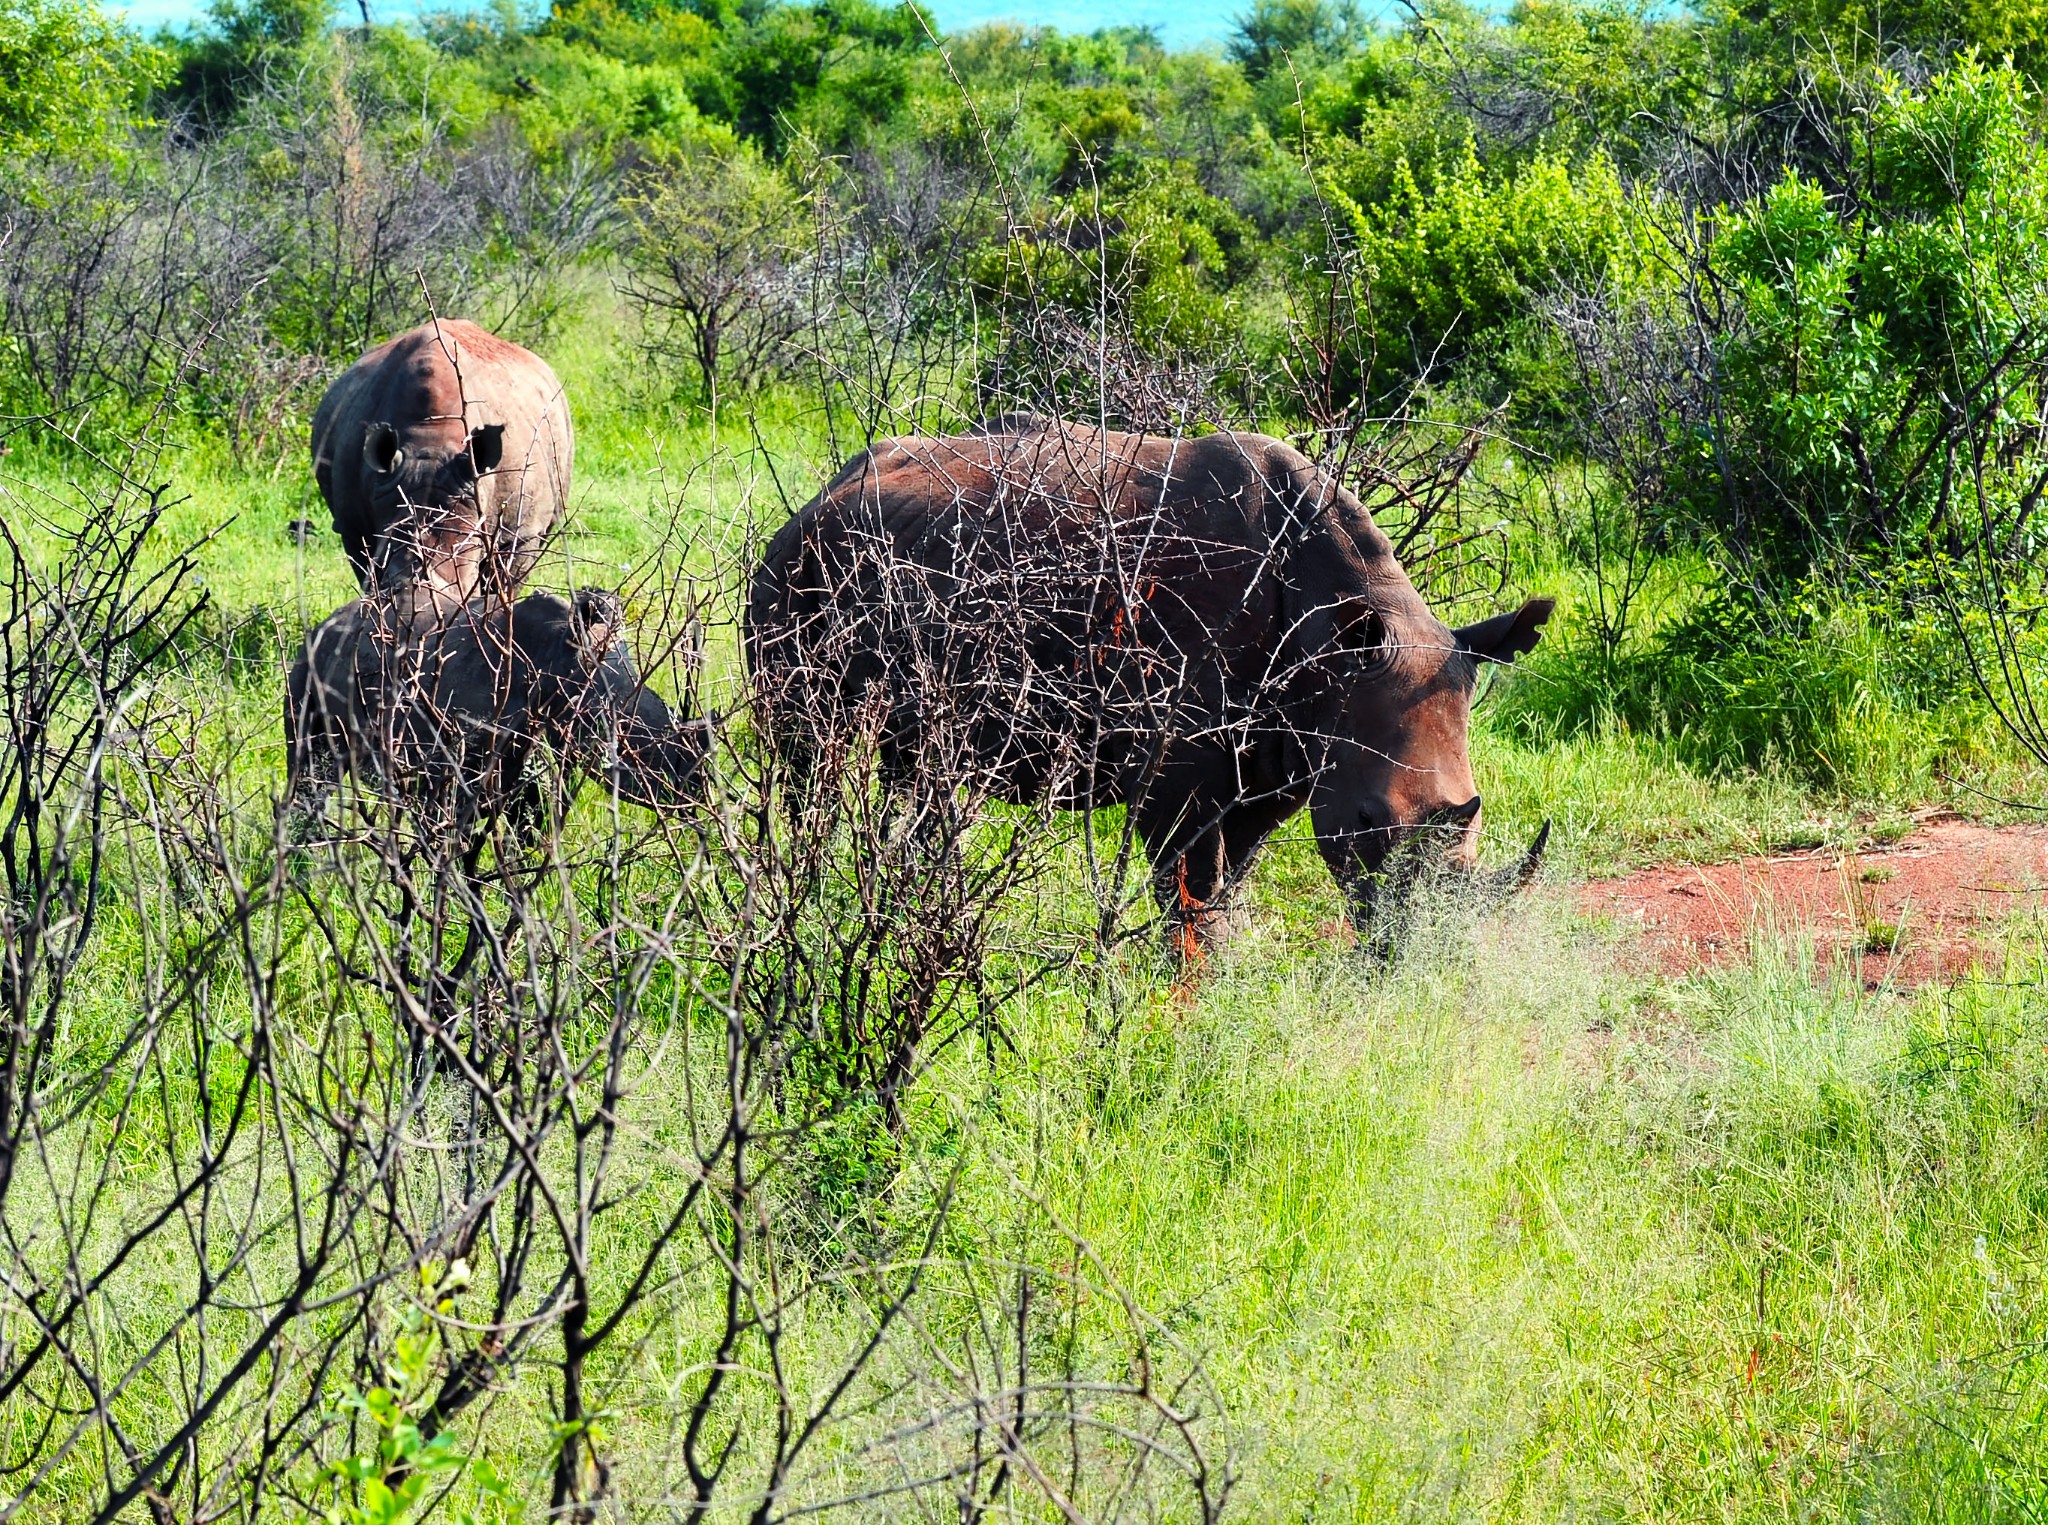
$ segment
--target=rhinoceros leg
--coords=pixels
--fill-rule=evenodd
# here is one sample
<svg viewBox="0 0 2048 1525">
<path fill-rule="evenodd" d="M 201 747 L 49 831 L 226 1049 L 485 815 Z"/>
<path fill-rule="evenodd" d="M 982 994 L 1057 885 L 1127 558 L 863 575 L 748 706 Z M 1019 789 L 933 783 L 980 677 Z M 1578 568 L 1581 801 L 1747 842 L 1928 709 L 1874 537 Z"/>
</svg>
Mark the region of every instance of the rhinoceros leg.
<svg viewBox="0 0 2048 1525">
<path fill-rule="evenodd" d="M 1165 945 L 1170 956 L 1185 963 L 1225 944 L 1233 931 L 1229 903 L 1234 889 L 1249 871 L 1264 841 L 1292 810 L 1277 802 L 1261 802 L 1209 806 L 1191 802 L 1177 818 L 1163 822 L 1140 811 L 1139 830 L 1155 868 L 1153 888 L 1165 917 Z"/>
<path fill-rule="evenodd" d="M 289 834 L 295 844 L 316 836 L 328 801 L 345 773 L 369 770 L 373 762 L 356 706 L 363 687 L 361 671 L 366 623 L 358 606 L 347 606 L 309 634 L 288 675 L 283 721 L 287 760 L 286 810 Z"/>
</svg>

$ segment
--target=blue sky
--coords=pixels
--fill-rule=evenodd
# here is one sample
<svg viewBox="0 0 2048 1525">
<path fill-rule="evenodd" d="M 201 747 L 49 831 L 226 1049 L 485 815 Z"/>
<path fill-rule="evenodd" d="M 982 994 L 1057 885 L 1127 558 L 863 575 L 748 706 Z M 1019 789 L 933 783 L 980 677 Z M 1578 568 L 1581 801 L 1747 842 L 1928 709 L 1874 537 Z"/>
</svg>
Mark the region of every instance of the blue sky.
<svg viewBox="0 0 2048 1525">
<path fill-rule="evenodd" d="M 993 20 L 1053 26 L 1070 31 L 1086 31 L 1113 24 L 1133 23 L 1154 25 L 1167 45 L 1184 48 L 1224 39 L 1234 17 L 1249 7 L 1249 0 L 929 0 L 940 25 L 953 30 Z M 206 0 L 133 0 L 125 6 L 110 0 L 109 9 L 125 10 L 135 22 L 146 27 L 192 20 L 203 14 Z M 379 20 L 398 19 L 425 9 L 449 9 L 452 0 L 371 0 L 371 14 Z M 353 15 L 357 0 L 341 0 L 341 8 Z"/>
<path fill-rule="evenodd" d="M 1088 31 L 1108 25 L 1139 24 L 1155 26 L 1168 46 L 1189 47 L 1227 37 L 1234 17 L 1249 9 L 1249 0 L 1092 0 L 932 0 L 932 8 L 939 23 L 950 30 L 994 20 L 1053 26 L 1065 31 Z"/>
</svg>

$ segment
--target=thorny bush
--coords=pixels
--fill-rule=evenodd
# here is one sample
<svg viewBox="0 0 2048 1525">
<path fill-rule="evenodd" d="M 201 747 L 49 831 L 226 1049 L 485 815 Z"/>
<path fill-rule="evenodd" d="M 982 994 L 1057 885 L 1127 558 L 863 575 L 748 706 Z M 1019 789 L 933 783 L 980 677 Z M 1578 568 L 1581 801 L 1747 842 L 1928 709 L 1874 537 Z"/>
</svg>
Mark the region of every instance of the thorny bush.
<svg viewBox="0 0 2048 1525">
<path fill-rule="evenodd" d="M 1006 942 L 1000 902 L 1049 850 L 1041 819 L 991 820 L 974 797 L 936 781 L 915 820 L 879 811 L 860 746 L 814 770 L 799 802 L 744 727 L 722 727 L 699 805 L 653 817 L 571 790 L 561 759 L 535 757 L 542 810 L 484 809 L 460 837 L 368 786 L 343 793 L 323 840 L 300 853 L 288 842 L 270 738 L 198 664 L 193 557 L 156 549 L 164 501 L 146 451 L 71 500 L 5 502 L 0 640 L 9 742 L 0 856 L 8 877 L 0 1096 L 0 1382 L 9 1490 L 25 1508 L 76 1520 L 249 1518 L 280 1506 L 369 1518 L 408 1502 L 495 1511 L 524 1501 L 568 1520 L 643 1501 L 769 1520 L 890 1500 L 977 1517 L 1008 1490 L 1047 1496 L 1069 1518 L 1100 1518 L 1182 1496 L 1194 1517 L 1214 1519 L 1231 1485 L 1229 1455 L 1202 1371 L 1021 1185 L 1010 1224 L 955 1224 L 954 1189 L 968 1154 L 919 1148 L 906 1089 L 945 1042 L 993 1034 L 1007 996 L 1045 967 Z M 850 1146 L 880 1163 L 859 1194 L 820 1193 L 818 1172 Z"/>
</svg>

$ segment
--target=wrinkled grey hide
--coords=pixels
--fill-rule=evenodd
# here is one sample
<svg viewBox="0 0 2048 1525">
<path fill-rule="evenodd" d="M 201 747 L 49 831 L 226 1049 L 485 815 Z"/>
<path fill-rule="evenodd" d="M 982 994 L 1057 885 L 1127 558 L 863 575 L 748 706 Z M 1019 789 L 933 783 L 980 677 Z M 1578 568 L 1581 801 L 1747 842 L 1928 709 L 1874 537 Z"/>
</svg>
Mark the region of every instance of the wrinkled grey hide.
<svg viewBox="0 0 2048 1525">
<path fill-rule="evenodd" d="M 293 809 L 301 820 L 318 815 L 343 773 L 443 802 L 465 823 L 515 795 L 533 746 L 546 745 L 600 778 L 624 800 L 656 807 L 687 797 L 702 760 L 704 728 L 681 717 L 643 683 L 622 636 L 622 607 L 615 595 L 584 589 L 572 603 L 550 594 L 533 594 L 515 604 L 439 601 L 416 589 L 355 600 L 313 630 L 290 674 L 285 719 Z"/>
</svg>

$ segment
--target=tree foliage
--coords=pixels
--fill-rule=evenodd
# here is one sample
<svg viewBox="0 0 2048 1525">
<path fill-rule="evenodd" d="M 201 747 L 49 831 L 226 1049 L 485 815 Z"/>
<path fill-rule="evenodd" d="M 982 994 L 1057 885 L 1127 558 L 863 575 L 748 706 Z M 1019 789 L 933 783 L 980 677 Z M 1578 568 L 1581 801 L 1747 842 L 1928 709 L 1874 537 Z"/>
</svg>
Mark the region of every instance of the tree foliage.
<svg viewBox="0 0 2048 1525">
<path fill-rule="evenodd" d="M 2035 540 L 2033 504 L 2042 490 L 2038 419 L 2048 396 L 2048 192 L 2032 90 L 2015 68 L 1966 56 L 1923 88 L 1878 75 L 1844 159 L 1848 174 L 1833 192 L 1817 178 L 1791 169 L 1752 204 L 1728 210 L 1712 243 L 1690 252 L 1701 282 L 1690 318 L 1712 363 L 1692 445 L 1674 458 L 1687 523 L 1711 535 L 1761 583 L 1795 579 L 1838 557 L 1876 564 L 1919 555 L 1930 542 L 1953 549 L 1966 532 L 1952 447 L 1962 436 L 1982 432 L 1975 470 L 2010 480 L 2010 554 L 2031 555 Z"/>
<path fill-rule="evenodd" d="M 1508 174 L 1488 174 L 1469 141 L 1456 161 L 1427 173 L 1428 193 L 1406 157 L 1397 161 L 1389 192 L 1377 202 L 1354 199 L 1335 173 L 1324 184 L 1357 250 L 1354 273 L 1376 374 L 1360 380 L 1375 392 L 1414 376 L 1470 358 L 1500 359 L 1500 346 L 1531 318 L 1541 299 L 1568 284 L 1604 281 L 1617 263 L 1624 239 L 1625 191 L 1610 162 L 1595 154 L 1576 170 L 1560 155 L 1541 155 Z"/>
<path fill-rule="evenodd" d="M 168 62 L 166 58 L 93 8 L 56 0 L 8 0 L 0 6 L 0 158 L 11 161 L 97 156 L 125 136 Z"/>
<path fill-rule="evenodd" d="M 331 360 L 398 319 L 413 291 L 531 290 L 584 255 L 618 264 L 655 348 L 683 361 L 700 390 L 758 384 L 835 345 L 849 305 L 795 290 L 805 278 L 876 297 L 914 263 L 921 317 L 979 358 L 952 371 L 998 399 L 1029 355 L 1099 353 L 1092 365 L 1205 378 L 1162 414 L 1195 404 L 1288 425 L 1421 392 L 1449 407 L 1506 407 L 1513 428 L 1574 438 L 1581 341 L 1634 313 L 1706 367 L 1676 378 L 1636 437 L 1660 439 L 1653 519 L 1793 575 L 1836 552 L 1889 555 L 1946 514 L 1927 445 L 1988 378 L 2026 373 L 2010 350 L 2034 330 L 2039 125 L 2025 10 L 1935 4 L 1866 16 L 1852 6 L 1754 3 L 1680 12 L 1617 0 L 1524 0 L 1503 16 L 1432 0 L 1396 26 L 1372 26 L 1341 0 L 1255 0 L 1219 54 L 1170 51 L 1142 27 L 1076 34 L 997 24 L 944 38 L 915 4 L 566 0 L 530 23 L 511 13 L 363 28 L 321 0 L 219 0 L 203 27 L 146 46 L 87 7 L 22 0 L 1 24 L 0 135 L 72 170 L 95 153 L 121 160 L 121 190 L 64 190 L 65 215 L 40 219 L 21 180 L 12 297 L 16 394 L 54 399 L 51 374 L 112 375 L 58 291 L 112 288 L 111 250 L 137 250 L 197 204 L 178 184 L 224 182 L 215 227 L 238 227 L 261 278 L 262 375 Z M 218 279 L 180 268 L 152 333 L 222 333 Z M 1340 308 L 1352 333 L 1314 366 L 1325 401 L 1301 403 L 1290 344 Z M 834 181 L 835 230 L 807 221 L 798 185 Z M 913 239 L 863 220 L 877 207 L 926 229 Z M 899 167 L 914 162 L 928 179 L 914 208 Z M 947 228 L 943 272 L 927 237 Z M 188 313 L 175 292 L 215 293 Z"/>
<path fill-rule="evenodd" d="M 805 296 L 799 273 L 809 243 L 803 194 L 747 145 L 722 151 L 670 157 L 648 166 L 633 179 L 625 205 L 631 231 L 627 249 L 627 291 L 645 316 L 644 342 L 655 352 L 679 355 L 693 368 L 706 398 L 715 398 L 721 380 L 729 377 L 744 387 L 774 367 L 778 351 L 802 320 Z"/>
</svg>

